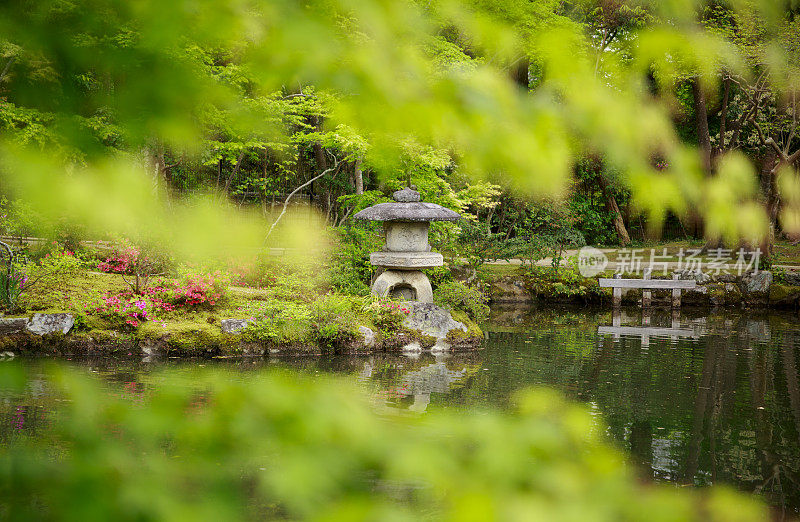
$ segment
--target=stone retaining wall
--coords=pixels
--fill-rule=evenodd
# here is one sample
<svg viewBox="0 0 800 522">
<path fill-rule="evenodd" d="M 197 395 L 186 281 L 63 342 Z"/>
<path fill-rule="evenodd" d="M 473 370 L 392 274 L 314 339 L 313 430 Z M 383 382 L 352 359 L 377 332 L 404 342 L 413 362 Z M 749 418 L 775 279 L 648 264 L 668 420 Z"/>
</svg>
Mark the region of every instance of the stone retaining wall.
<svg viewBox="0 0 800 522">
<path fill-rule="evenodd" d="M 800 273 L 763 271 L 741 274 L 718 274 L 678 271 L 679 278 L 685 280 L 694 279 L 697 283 L 696 289 L 682 291 L 682 306 L 720 306 L 795 309 L 800 308 Z M 596 277 L 562 283 L 538 280 L 535 276 L 521 274 L 504 276 L 488 283 L 491 303 L 501 304 L 530 303 L 536 301 L 583 302 L 611 302 L 611 289 L 600 289 Z M 641 302 L 641 289 L 623 289 L 622 304 L 634 305 Z M 653 290 L 652 295 L 652 304 L 670 306 L 671 290 Z M 653 278 L 672 279 L 672 273 L 665 275 L 658 275 Z"/>
</svg>

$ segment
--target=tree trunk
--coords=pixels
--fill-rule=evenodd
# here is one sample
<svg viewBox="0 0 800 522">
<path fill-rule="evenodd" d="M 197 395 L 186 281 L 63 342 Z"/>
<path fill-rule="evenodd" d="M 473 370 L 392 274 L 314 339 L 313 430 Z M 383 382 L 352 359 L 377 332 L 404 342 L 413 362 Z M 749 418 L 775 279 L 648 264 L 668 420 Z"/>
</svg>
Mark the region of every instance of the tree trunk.
<svg viewBox="0 0 800 522">
<path fill-rule="evenodd" d="M 780 200 L 776 180 L 777 173 L 779 169 L 780 163 L 776 153 L 772 149 L 768 149 L 765 154 L 762 165 L 763 185 L 764 193 L 766 197 L 765 209 L 768 219 L 768 228 L 767 233 L 760 246 L 763 255 L 767 258 L 771 256 L 776 235 L 777 226 L 777 222 L 780 206 Z"/>
<path fill-rule="evenodd" d="M 697 139 L 700 150 L 703 167 L 707 174 L 711 174 L 711 147 L 708 123 L 708 116 L 705 95 L 702 90 L 699 78 L 695 78 L 692 83 L 692 87 L 695 109 L 695 119 Z"/>
<path fill-rule="evenodd" d="M 611 213 L 613 217 L 613 223 L 620 241 L 621 246 L 625 247 L 631 242 L 623 217 L 615 198 L 608 186 L 608 184 L 599 168 L 597 174 L 600 187 L 604 198 L 607 211 Z"/>
<path fill-rule="evenodd" d="M 363 176 L 361 167 L 362 163 L 362 157 L 360 156 L 356 159 L 354 171 L 355 177 L 355 193 L 360 195 L 364 193 Z"/>
<path fill-rule="evenodd" d="M 511 71 L 511 78 L 519 86 L 527 91 L 529 88 L 529 73 L 530 63 L 529 59 L 526 57 L 519 60 L 515 65 Z"/>
</svg>

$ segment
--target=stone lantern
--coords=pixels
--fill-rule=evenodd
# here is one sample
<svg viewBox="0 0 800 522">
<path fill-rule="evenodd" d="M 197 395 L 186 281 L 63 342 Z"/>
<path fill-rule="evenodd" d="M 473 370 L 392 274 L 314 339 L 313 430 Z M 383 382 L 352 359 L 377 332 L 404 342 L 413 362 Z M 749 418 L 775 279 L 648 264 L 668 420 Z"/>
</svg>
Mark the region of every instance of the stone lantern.
<svg viewBox="0 0 800 522">
<path fill-rule="evenodd" d="M 461 218 L 459 214 L 439 205 L 420 201 L 420 194 L 412 187 L 394 192 L 393 196 L 394 202 L 381 203 L 360 211 L 353 218 L 364 220 L 383 221 L 386 241 L 385 251 L 372 253 L 370 257 L 370 264 L 384 269 L 372 283 L 372 295 L 387 296 L 426 303 L 433 303 L 432 288 L 427 276 L 420 270 L 444 265 L 442 254 L 432 252 L 428 240 L 429 225 L 431 221 L 455 221 Z"/>
</svg>

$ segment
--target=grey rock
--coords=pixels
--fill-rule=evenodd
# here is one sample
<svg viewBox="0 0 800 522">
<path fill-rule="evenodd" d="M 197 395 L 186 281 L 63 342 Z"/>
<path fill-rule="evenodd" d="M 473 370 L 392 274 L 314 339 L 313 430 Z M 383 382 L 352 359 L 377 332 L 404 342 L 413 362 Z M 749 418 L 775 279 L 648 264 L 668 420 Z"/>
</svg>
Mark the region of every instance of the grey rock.
<svg viewBox="0 0 800 522">
<path fill-rule="evenodd" d="M 698 271 L 694 272 L 694 277 L 695 281 L 699 284 L 705 284 L 711 282 L 712 278 L 710 274 L 704 272 L 698 270 Z"/>
<path fill-rule="evenodd" d="M 773 280 L 773 276 L 771 272 L 767 271 L 760 271 L 758 272 L 745 274 L 742 281 L 743 281 L 745 292 L 750 294 L 755 293 L 768 293 Z"/>
<path fill-rule="evenodd" d="M 449 343 L 439 338 L 436 343 L 430 348 L 431 353 L 436 354 L 447 352 L 451 348 Z"/>
<path fill-rule="evenodd" d="M 507 277 L 492 283 L 489 289 L 490 299 L 493 304 L 506 304 L 529 303 L 534 301 L 534 296 L 527 290 L 523 281 L 518 279 Z"/>
<path fill-rule="evenodd" d="M 794 286 L 800 286 L 800 272 L 796 271 L 786 271 L 784 275 L 784 279 L 786 284 Z"/>
<path fill-rule="evenodd" d="M 363 343 L 365 347 L 373 347 L 375 344 L 375 335 L 374 331 L 367 327 L 363 326 L 359 326 L 358 329 L 360 333 L 363 337 Z"/>
<path fill-rule="evenodd" d="M 67 334 L 74 324 L 74 318 L 71 314 L 63 313 L 45 314 L 36 312 L 26 326 L 27 330 L 36 335 L 43 335 L 55 333 Z"/>
<path fill-rule="evenodd" d="M 460 282 L 466 282 L 468 283 L 475 279 L 476 275 L 476 270 L 469 266 L 466 265 L 462 266 L 450 266 L 449 268 L 452 275 L 454 279 Z"/>
<path fill-rule="evenodd" d="M 422 347 L 419 342 L 415 341 L 406 345 L 402 347 L 402 352 L 408 354 L 417 354 L 422 352 Z"/>
<path fill-rule="evenodd" d="M 464 324 L 453 319 L 449 311 L 431 303 L 411 302 L 409 304 L 411 311 L 402 324 L 408 328 L 420 331 L 424 334 L 440 339 L 444 339 L 451 330 L 459 329 L 465 332 L 468 330 Z"/>
<path fill-rule="evenodd" d="M 703 272 L 699 270 L 678 270 L 673 273 L 678 274 L 680 280 L 690 280 L 694 279 L 698 284 L 705 284 L 711 281 L 712 279 L 711 275 Z"/>
<path fill-rule="evenodd" d="M 20 333 L 24 331 L 28 323 L 28 318 L 0 318 L 0 336 L 13 334 Z"/>
<path fill-rule="evenodd" d="M 247 320 L 241 319 L 225 319 L 221 321 L 221 328 L 223 333 L 230 334 L 238 334 L 242 332 L 249 324 Z"/>
</svg>

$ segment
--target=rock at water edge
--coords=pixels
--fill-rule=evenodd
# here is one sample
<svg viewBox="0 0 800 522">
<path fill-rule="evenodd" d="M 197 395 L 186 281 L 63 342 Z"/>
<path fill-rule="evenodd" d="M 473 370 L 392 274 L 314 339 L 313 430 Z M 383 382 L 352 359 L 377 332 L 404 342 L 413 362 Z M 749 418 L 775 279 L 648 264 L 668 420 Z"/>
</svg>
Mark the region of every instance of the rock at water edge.
<svg viewBox="0 0 800 522">
<path fill-rule="evenodd" d="M 745 289 L 747 293 L 768 293 L 773 279 L 773 274 L 768 271 L 760 271 L 755 273 L 746 274 L 743 279 Z"/>
<path fill-rule="evenodd" d="M 407 328 L 417 330 L 427 335 L 440 339 L 444 339 L 451 330 L 459 329 L 467 333 L 468 329 L 467 326 L 460 322 L 454 320 L 449 311 L 431 303 L 409 302 L 408 305 L 411 311 L 402 324 Z"/>
<path fill-rule="evenodd" d="M 43 335 L 57 333 L 67 334 L 74 324 L 75 320 L 71 314 L 63 313 L 46 314 L 40 313 L 36 313 L 27 324 L 26 329 L 35 335 Z"/>
<path fill-rule="evenodd" d="M 359 332 L 363 337 L 363 345 L 366 347 L 373 347 L 375 344 L 375 333 L 370 328 L 363 326 L 358 327 Z"/>
<path fill-rule="evenodd" d="M 28 318 L 0 318 L 0 336 L 8 335 L 13 334 L 20 333 L 25 330 L 28 323 Z"/>
</svg>

